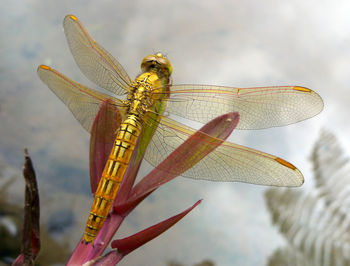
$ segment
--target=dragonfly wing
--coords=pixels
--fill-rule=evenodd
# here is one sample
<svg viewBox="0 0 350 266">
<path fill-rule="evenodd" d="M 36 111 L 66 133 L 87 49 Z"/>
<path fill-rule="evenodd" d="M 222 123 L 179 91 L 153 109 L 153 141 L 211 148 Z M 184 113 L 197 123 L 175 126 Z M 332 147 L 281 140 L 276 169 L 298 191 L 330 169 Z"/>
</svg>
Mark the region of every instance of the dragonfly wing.
<svg viewBox="0 0 350 266">
<path fill-rule="evenodd" d="M 312 90 L 306 88 L 291 86 L 273 87 L 239 88 L 203 85 L 174 85 L 170 87 L 170 94 L 168 98 L 168 105 L 166 111 L 170 114 L 177 115 L 192 120 L 205 123 L 218 116 L 230 112 L 238 112 L 240 115 L 240 121 L 236 129 L 259 129 L 282 126 L 295 123 L 312 117 L 322 111 L 323 107 L 323 102 L 320 96 Z"/>
<path fill-rule="evenodd" d="M 303 177 L 300 171 L 293 165 L 278 157 L 252 149 L 217 139 L 203 133 L 201 139 L 195 140 L 198 142 L 202 141 L 204 145 L 213 145 L 213 151 L 200 160 L 191 168 L 183 172 L 183 169 L 166 168 L 162 168 L 160 163 L 169 156 L 174 156 L 177 148 L 196 131 L 168 118 L 164 117 L 160 122 L 148 147 L 145 154 L 145 159 L 155 167 L 162 171 L 170 172 L 190 178 L 217 181 L 236 181 L 263 185 L 284 186 L 300 186 L 303 182 Z M 188 165 L 192 165 L 191 158 L 187 158 L 182 153 L 178 159 L 182 158 L 189 160 Z"/>
<path fill-rule="evenodd" d="M 69 47 L 74 58 L 77 64 L 86 77 L 99 86 L 116 94 L 119 95 L 125 94 L 129 90 L 129 86 L 131 82 L 130 78 L 119 62 L 91 37 L 79 20 L 74 15 L 67 15 L 64 20 L 63 25 Z"/>
<path fill-rule="evenodd" d="M 95 118 L 100 108 L 101 103 L 105 102 L 114 106 L 112 108 L 118 108 L 120 117 L 125 117 L 125 110 L 124 105 L 121 100 L 115 98 L 103 93 L 93 90 L 70 79 L 59 72 L 45 65 L 39 66 L 37 71 L 40 78 L 66 105 L 68 107 L 75 117 L 88 132 L 90 132 Z"/>
</svg>

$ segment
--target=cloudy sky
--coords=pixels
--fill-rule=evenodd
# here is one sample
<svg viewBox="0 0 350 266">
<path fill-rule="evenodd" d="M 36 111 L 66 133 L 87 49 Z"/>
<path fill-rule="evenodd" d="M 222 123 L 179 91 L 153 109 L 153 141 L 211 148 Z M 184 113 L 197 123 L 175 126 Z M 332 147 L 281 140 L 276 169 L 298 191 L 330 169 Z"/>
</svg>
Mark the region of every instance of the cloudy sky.
<svg viewBox="0 0 350 266">
<path fill-rule="evenodd" d="M 297 165 L 306 178 L 305 188 L 310 185 L 312 178 L 311 164 L 308 160 L 312 146 L 322 128 L 327 128 L 336 133 L 342 143 L 350 147 L 348 118 L 350 95 L 349 91 L 350 81 L 350 2 L 345 0 L 303 1 L 254 0 L 240 1 L 225 0 L 211 1 L 114 1 L 110 0 L 94 1 L 15 1 L 5 0 L 0 2 L 0 32 L 1 36 L 0 59 L 0 162 L 14 169 L 21 169 L 23 147 L 28 147 L 37 168 L 40 185 L 51 188 L 41 193 L 54 200 L 60 191 L 88 197 L 88 150 L 89 136 L 74 118 L 69 111 L 39 79 L 36 74 L 38 64 L 48 64 L 77 81 L 96 89 L 79 71 L 68 49 L 62 27 L 62 20 L 66 14 L 74 14 L 81 20 L 93 37 L 118 59 L 132 78 L 140 72 L 140 61 L 145 55 L 162 50 L 172 62 L 174 83 L 210 84 L 243 87 L 278 85 L 298 85 L 308 87 L 318 92 L 324 98 L 325 108 L 321 115 L 312 119 L 286 127 L 257 131 L 235 131 L 229 140 L 279 156 Z M 201 198 L 205 199 L 194 211 L 168 232 L 127 257 L 120 265 L 159 265 L 163 265 L 169 260 L 176 259 L 189 265 L 208 258 L 220 265 L 263 265 L 275 248 L 283 244 L 283 239 L 270 223 L 270 217 L 265 206 L 263 193 L 266 188 L 247 184 L 215 183 L 178 178 L 163 187 L 137 208 L 121 229 L 119 236 L 131 234 L 186 208 Z M 90 203 L 77 207 L 84 215 L 76 218 L 84 223 Z M 78 241 L 78 234 L 72 242 Z"/>
</svg>

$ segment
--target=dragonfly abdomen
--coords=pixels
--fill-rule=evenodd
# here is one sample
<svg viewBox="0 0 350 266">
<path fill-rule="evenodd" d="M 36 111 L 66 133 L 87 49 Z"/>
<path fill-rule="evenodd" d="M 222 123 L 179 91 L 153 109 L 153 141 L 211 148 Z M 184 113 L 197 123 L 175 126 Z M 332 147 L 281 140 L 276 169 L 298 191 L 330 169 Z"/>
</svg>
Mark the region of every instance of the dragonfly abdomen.
<svg viewBox="0 0 350 266">
<path fill-rule="evenodd" d="M 91 209 L 84 235 L 84 241 L 88 243 L 93 241 L 101 228 L 110 210 L 124 176 L 129 163 L 141 129 L 141 125 L 137 116 L 131 114 L 119 127 L 114 145 L 108 159 L 100 180 Z"/>
</svg>

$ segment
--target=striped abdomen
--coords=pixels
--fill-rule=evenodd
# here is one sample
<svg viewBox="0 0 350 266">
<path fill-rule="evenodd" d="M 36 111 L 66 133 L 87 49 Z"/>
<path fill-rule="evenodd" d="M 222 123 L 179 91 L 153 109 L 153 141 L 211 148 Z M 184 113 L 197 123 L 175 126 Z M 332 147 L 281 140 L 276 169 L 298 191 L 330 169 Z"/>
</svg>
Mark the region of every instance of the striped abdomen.
<svg viewBox="0 0 350 266">
<path fill-rule="evenodd" d="M 137 139 L 140 133 L 141 126 L 136 116 L 130 114 L 127 119 L 120 125 L 114 145 L 108 159 L 100 180 L 91 209 L 84 235 L 84 241 L 88 243 L 93 241 L 101 228 L 110 210 L 124 176 L 134 149 L 136 144 Z"/>
</svg>

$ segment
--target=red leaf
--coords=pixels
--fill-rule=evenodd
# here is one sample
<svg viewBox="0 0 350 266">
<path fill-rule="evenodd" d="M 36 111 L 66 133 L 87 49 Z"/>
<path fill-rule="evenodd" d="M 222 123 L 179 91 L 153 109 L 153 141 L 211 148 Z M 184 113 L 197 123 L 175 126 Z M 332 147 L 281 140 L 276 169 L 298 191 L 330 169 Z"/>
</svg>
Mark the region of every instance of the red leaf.
<svg viewBox="0 0 350 266">
<path fill-rule="evenodd" d="M 164 232 L 180 220 L 195 207 L 202 201 L 198 200 L 193 206 L 178 214 L 170 218 L 152 226 L 133 235 L 122 239 L 113 241 L 111 245 L 113 248 L 117 248 L 119 252 L 125 255 L 129 253 L 148 242 L 158 236 Z"/>
<path fill-rule="evenodd" d="M 33 265 L 36 258 L 40 250 L 40 215 L 39 196 L 35 172 L 30 158 L 27 150 L 25 148 L 25 163 L 23 169 L 23 175 L 26 184 L 25 189 L 25 196 L 24 219 L 22 231 L 22 235 L 21 254 L 17 257 L 15 261 L 12 265 Z"/>
<path fill-rule="evenodd" d="M 96 116 L 93 124 L 91 129 L 90 148 L 90 178 L 91 192 L 95 193 L 103 171 L 109 155 L 113 146 L 114 140 L 115 142 L 116 132 L 119 127 L 121 123 L 122 118 L 119 111 L 117 107 L 111 104 L 111 100 L 106 100 L 101 103 L 99 112 Z"/>
<path fill-rule="evenodd" d="M 177 176 L 181 174 L 194 165 L 221 144 L 232 132 L 239 122 L 239 113 L 229 113 L 213 119 L 192 135 L 172 153 L 158 166 L 146 176 L 135 186 L 131 192 L 129 199 L 126 203 L 122 203 L 116 206 L 116 211 L 120 213 L 129 212 L 135 207 L 148 195 L 163 184 L 170 181 Z"/>
</svg>

